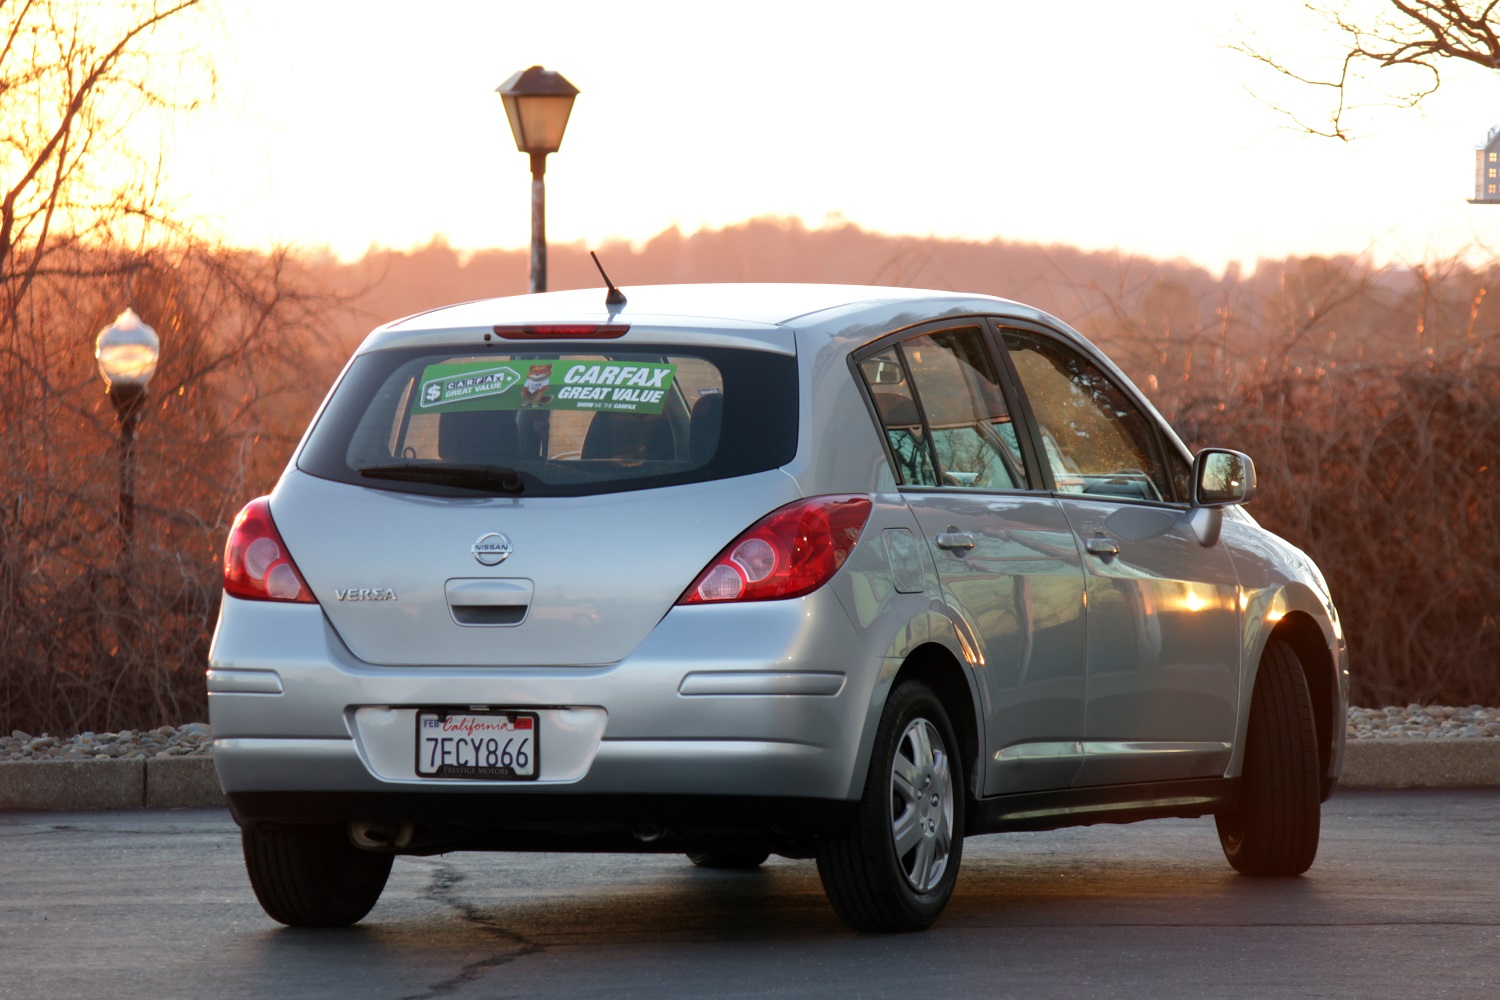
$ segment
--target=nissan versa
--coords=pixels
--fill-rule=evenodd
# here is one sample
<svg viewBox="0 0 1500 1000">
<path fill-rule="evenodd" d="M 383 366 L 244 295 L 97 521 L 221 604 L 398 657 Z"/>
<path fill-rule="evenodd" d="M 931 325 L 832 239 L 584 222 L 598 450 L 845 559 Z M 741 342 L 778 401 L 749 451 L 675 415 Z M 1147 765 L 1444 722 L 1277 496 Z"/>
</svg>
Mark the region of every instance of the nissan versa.
<svg viewBox="0 0 1500 1000">
<path fill-rule="evenodd" d="M 892 288 L 803 285 L 696 285 L 542 294 L 460 304 L 396 321 L 371 333 L 342 372 L 271 496 L 252 501 L 233 523 L 224 558 L 225 593 L 207 681 L 218 773 L 241 831 L 248 876 L 267 914 L 292 926 L 358 922 L 378 901 L 395 855 L 465 851 L 674 851 L 707 868 L 755 868 L 772 854 L 815 861 L 834 911 L 861 931 L 915 931 L 936 921 L 952 894 L 967 835 L 1213 814 L 1227 860 L 1245 875 L 1296 876 L 1315 859 L 1321 810 L 1341 771 L 1348 684 L 1346 644 L 1325 581 L 1307 555 L 1261 528 L 1242 507 L 1256 491 L 1249 457 L 1213 447 L 1194 455 L 1116 367 L 1074 330 L 1036 309 L 994 297 Z"/>
</svg>

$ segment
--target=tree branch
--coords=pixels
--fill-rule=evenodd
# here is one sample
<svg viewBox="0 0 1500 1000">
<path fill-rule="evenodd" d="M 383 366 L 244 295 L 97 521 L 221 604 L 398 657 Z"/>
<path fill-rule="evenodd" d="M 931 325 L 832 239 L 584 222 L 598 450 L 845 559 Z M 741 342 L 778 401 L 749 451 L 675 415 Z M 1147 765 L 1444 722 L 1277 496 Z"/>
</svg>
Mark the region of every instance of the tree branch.
<svg viewBox="0 0 1500 1000">
<path fill-rule="evenodd" d="M 1261 63 L 1294 82 L 1334 90 L 1337 96 L 1324 126 L 1313 126 L 1288 109 L 1267 101 L 1274 110 L 1289 116 L 1299 129 L 1318 135 L 1347 140 L 1351 137 L 1345 120 L 1350 109 L 1386 104 L 1402 108 L 1414 107 L 1441 87 L 1443 64 L 1456 61 L 1500 72 L 1500 30 L 1495 17 L 1500 0 L 1388 0 L 1389 8 L 1368 24 L 1358 23 L 1343 6 L 1308 3 L 1306 7 L 1336 29 L 1347 40 L 1337 79 L 1326 79 L 1294 69 L 1285 62 L 1249 43 L 1232 44 L 1230 48 Z M 1421 72 L 1423 82 L 1406 81 L 1397 92 L 1386 92 L 1375 85 L 1370 74 L 1403 69 Z M 1367 86 L 1383 98 L 1368 104 L 1356 101 L 1355 92 Z"/>
</svg>

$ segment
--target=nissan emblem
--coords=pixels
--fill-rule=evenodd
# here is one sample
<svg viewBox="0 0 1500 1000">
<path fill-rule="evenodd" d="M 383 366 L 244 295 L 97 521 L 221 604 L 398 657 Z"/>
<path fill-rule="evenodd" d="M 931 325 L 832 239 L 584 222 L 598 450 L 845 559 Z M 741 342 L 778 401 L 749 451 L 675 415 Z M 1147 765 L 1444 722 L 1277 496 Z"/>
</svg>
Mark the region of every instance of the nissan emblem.
<svg viewBox="0 0 1500 1000">
<path fill-rule="evenodd" d="M 512 553 L 512 545 L 510 540 L 505 534 L 497 532 L 490 532 L 480 537 L 471 547 L 471 552 L 476 560 L 481 564 L 487 566 L 495 566 L 505 561 Z"/>
</svg>

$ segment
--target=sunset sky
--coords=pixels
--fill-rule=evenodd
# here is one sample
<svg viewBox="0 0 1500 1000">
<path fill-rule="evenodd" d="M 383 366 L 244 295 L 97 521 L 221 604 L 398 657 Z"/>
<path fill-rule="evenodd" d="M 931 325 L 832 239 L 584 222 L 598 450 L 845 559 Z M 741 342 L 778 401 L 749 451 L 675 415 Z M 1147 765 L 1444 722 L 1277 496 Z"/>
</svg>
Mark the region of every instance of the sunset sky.
<svg viewBox="0 0 1500 1000">
<path fill-rule="evenodd" d="M 749 6 L 656 0 L 615 2 L 433 0 L 429 3 L 230 2 L 205 45 L 222 77 L 218 106 L 177 127 L 168 160 L 168 183 L 177 202 L 238 244 L 281 242 L 357 257 L 371 246 L 408 248 L 441 236 L 458 248 L 523 247 L 529 239 L 528 160 L 515 149 L 495 88 L 515 71 L 537 63 L 560 72 L 581 90 L 561 151 L 548 161 L 548 236 L 553 243 L 646 240 L 671 225 L 690 231 L 765 216 L 797 217 L 811 227 L 843 221 L 884 233 L 1065 244 L 1222 266 L 1296 254 L 1370 253 L 1379 262 L 1412 263 L 1500 246 L 1500 208 L 1471 206 L 1474 148 L 1500 120 L 1500 77 L 1455 69 L 1438 94 L 1418 110 L 1372 109 L 1356 118 L 1353 143 L 1299 135 L 1256 92 L 1317 118 L 1324 95 L 1294 87 L 1226 46 L 1254 30 L 1266 49 L 1292 58 L 1334 53 L 1337 40 L 1318 33 L 1295 0 L 1035 3 L 1006 0 L 933 0 L 924 4 L 766 0 Z"/>
</svg>

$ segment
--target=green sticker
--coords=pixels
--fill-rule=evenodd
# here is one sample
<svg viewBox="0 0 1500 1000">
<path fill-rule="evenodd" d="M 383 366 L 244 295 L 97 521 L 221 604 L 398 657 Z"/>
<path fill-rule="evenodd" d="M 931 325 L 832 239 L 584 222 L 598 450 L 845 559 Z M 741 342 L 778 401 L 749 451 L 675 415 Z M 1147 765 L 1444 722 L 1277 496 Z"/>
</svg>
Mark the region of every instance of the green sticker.
<svg viewBox="0 0 1500 1000">
<path fill-rule="evenodd" d="M 611 361 L 473 362 L 427 366 L 423 373 L 416 407 L 421 411 L 546 409 L 551 410 L 601 410 L 655 414 L 662 412 L 678 366 L 672 364 Z"/>
</svg>

